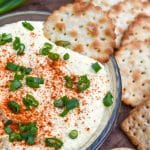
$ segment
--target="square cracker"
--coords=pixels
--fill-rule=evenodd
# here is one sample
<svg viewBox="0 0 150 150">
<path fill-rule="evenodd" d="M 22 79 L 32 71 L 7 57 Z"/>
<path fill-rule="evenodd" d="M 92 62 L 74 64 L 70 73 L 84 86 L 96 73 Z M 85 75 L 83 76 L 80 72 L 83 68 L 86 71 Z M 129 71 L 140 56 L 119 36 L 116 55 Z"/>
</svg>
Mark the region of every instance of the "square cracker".
<svg viewBox="0 0 150 150">
<path fill-rule="evenodd" d="M 149 99 L 150 97 L 150 69 L 149 71 L 150 65 L 150 41 L 142 42 L 144 41 L 132 41 L 132 42 L 123 46 L 117 51 L 115 55 L 117 62 L 119 66 L 122 79 L 122 87 L 123 85 L 122 94 L 122 100 L 126 105 L 130 105 L 134 107 L 138 105 L 144 101 Z"/>
<path fill-rule="evenodd" d="M 148 101 L 145 101 L 130 112 L 129 116 L 125 119 L 121 125 L 121 127 L 122 129 L 129 138 L 134 145 L 136 145 L 138 150 L 150 150 L 150 100 L 146 100 Z"/>
</svg>

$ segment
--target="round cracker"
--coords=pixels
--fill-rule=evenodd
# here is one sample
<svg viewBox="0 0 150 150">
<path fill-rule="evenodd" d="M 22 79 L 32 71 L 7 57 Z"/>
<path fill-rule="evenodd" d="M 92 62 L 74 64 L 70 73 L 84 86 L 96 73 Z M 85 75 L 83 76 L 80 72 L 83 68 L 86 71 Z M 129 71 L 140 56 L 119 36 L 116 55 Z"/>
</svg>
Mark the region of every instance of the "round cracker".
<svg viewBox="0 0 150 150">
<path fill-rule="evenodd" d="M 96 6 L 98 6 L 102 8 L 102 10 L 107 11 L 111 9 L 111 7 L 124 0 L 76 0 L 76 2 L 91 2 Z"/>
<path fill-rule="evenodd" d="M 125 33 L 123 37 L 122 43 L 120 44 L 124 45 L 133 41 L 138 40 L 144 41 L 146 40 L 150 40 L 150 16 L 148 16 L 144 14 L 141 14 L 137 16 L 135 20 L 136 21 L 134 21 L 129 25 L 128 29 Z"/>
<path fill-rule="evenodd" d="M 125 31 L 128 27 L 131 22 L 133 22 L 136 16 L 141 13 L 144 13 L 148 15 L 150 14 L 150 2 L 143 2 L 140 0 L 126 0 L 122 2 L 121 2 L 116 5 L 115 4 L 109 12 L 109 17 L 113 19 L 112 20 L 115 26 L 116 42 L 116 46 L 119 47 L 121 42 L 122 37 Z"/>
<path fill-rule="evenodd" d="M 113 53 L 113 49 L 115 46 L 114 38 L 115 40 L 114 31 L 114 27 L 111 20 L 107 15 L 106 13 L 102 11 L 100 7 L 97 7 L 90 3 L 86 3 L 82 2 L 84 3 L 79 3 L 69 4 L 52 13 L 44 24 L 44 32 L 45 36 L 53 42 L 55 43 L 58 40 L 68 41 L 71 43 L 69 48 L 80 53 L 88 56 L 98 60 L 101 62 L 107 62 L 109 59 L 109 55 Z"/>
<path fill-rule="evenodd" d="M 115 56 L 119 66 L 122 79 L 122 83 L 123 87 L 122 92 L 122 100 L 125 104 L 133 106 L 133 107 L 139 104 L 143 101 L 149 99 L 150 95 L 150 69 L 149 71 L 150 65 L 150 41 L 145 42 L 141 41 L 135 41 L 133 42 L 121 47 L 116 53 Z"/>
</svg>

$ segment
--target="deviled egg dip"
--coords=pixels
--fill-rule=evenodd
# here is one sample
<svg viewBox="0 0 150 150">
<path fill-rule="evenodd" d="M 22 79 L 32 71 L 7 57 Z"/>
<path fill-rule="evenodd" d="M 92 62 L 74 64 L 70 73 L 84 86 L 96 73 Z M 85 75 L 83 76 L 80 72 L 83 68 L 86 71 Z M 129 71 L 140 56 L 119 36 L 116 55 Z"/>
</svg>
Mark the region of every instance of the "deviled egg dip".
<svg viewBox="0 0 150 150">
<path fill-rule="evenodd" d="M 72 51 L 64 47 L 69 45 L 69 41 L 62 41 L 61 39 L 57 39 L 57 46 L 45 38 L 42 31 L 43 23 L 36 21 L 21 21 L 19 22 L 5 25 L 0 28 L 0 113 L 0 141 L 2 150 L 44 150 L 51 149 L 74 150 L 78 150 L 83 149 L 92 142 L 95 134 L 100 134 L 110 118 L 114 105 L 114 101 L 112 91 L 112 83 L 108 69 L 108 68 L 95 60 Z"/>
</svg>

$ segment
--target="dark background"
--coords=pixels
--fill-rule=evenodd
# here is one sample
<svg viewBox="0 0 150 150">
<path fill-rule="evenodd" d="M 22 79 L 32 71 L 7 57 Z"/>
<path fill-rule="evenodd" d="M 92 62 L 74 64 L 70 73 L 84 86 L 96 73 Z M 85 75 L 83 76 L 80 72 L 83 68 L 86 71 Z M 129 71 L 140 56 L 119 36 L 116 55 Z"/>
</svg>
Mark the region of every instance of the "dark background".
<svg viewBox="0 0 150 150">
<path fill-rule="evenodd" d="M 128 114 L 131 109 L 132 108 L 127 107 L 123 105 L 122 104 L 120 111 L 118 119 L 114 125 L 114 126 L 111 133 L 100 149 L 101 150 L 110 150 L 111 148 L 124 147 L 132 147 L 133 149 L 133 146 L 128 139 L 123 133 L 120 128 L 120 124 L 125 118 Z M 57 9 L 61 6 L 66 4 L 69 3 L 73 2 L 73 0 L 28 0 L 27 3 L 13 11 L 12 12 L 20 11 L 35 10 L 52 12 Z"/>
</svg>

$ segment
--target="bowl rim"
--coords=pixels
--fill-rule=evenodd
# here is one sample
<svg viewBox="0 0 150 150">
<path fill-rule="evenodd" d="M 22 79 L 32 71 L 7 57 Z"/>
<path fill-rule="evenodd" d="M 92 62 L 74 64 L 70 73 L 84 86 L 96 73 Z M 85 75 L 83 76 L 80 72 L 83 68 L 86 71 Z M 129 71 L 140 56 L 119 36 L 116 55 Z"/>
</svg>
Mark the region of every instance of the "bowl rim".
<svg viewBox="0 0 150 150">
<path fill-rule="evenodd" d="M 98 150 L 102 145 L 109 135 L 111 133 L 113 126 L 119 115 L 119 111 L 121 104 L 122 88 L 121 76 L 120 73 L 118 65 L 116 60 L 114 56 L 112 55 L 111 54 L 110 59 L 111 61 L 114 69 L 116 81 L 116 86 L 117 92 L 116 99 L 116 103 L 113 110 L 109 120 L 108 121 L 106 125 L 100 134 L 96 139 L 87 149 L 88 150 Z M 47 11 L 36 11 L 28 10 L 26 11 L 18 11 L 3 15 L 0 16 L 0 20 L 5 19 L 11 17 L 19 16 L 24 15 L 39 15 L 37 14 L 42 15 L 49 17 L 47 16 L 51 13 Z"/>
</svg>

